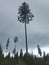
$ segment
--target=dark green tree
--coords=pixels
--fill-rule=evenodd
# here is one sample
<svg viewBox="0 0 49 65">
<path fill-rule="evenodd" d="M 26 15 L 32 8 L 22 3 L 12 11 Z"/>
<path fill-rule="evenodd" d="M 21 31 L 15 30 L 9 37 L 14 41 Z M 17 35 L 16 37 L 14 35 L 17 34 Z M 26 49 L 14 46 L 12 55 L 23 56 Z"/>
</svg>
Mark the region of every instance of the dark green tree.
<svg viewBox="0 0 49 65">
<path fill-rule="evenodd" d="M 15 47 L 13 50 L 14 55 L 16 52 L 16 42 L 18 41 L 18 37 L 16 35 L 14 39 Z"/>
<path fill-rule="evenodd" d="M 39 45 L 37 45 L 39 55 L 41 56 L 42 54 L 41 50 Z"/>
<path fill-rule="evenodd" d="M 3 52 L 2 48 L 2 45 L 0 43 L 0 65 L 2 65 L 3 59 L 4 59 L 3 57 L 2 50 Z"/>
<path fill-rule="evenodd" d="M 43 55 L 44 62 L 46 59 L 46 54 L 44 50 Z"/>
<path fill-rule="evenodd" d="M 13 54 L 15 55 L 16 51 L 15 47 L 13 50 Z"/>
<path fill-rule="evenodd" d="M 16 60 L 18 64 L 18 51 L 14 56 L 14 60 Z"/>
<path fill-rule="evenodd" d="M 7 60 L 11 59 L 10 58 L 10 51 L 6 57 Z"/>
<path fill-rule="evenodd" d="M 9 41 L 9 37 L 6 44 L 6 54 L 8 49 L 8 48 L 10 40 Z"/>
<path fill-rule="evenodd" d="M 26 54 L 28 54 L 28 50 L 27 37 L 27 33 L 26 24 L 29 24 L 29 20 L 30 21 L 33 19 L 31 18 L 35 16 L 30 12 L 32 10 L 29 9 L 29 5 L 27 3 L 23 2 L 21 6 L 20 6 L 18 10 L 19 10 L 18 15 L 19 13 L 18 20 L 19 21 L 23 23 L 25 23 L 25 35 L 26 47 Z"/>
<path fill-rule="evenodd" d="M 2 55 L 2 47 L 0 43 L 0 55 Z"/>
<path fill-rule="evenodd" d="M 23 60 L 23 52 L 21 48 L 20 53 L 20 59 Z"/>
<path fill-rule="evenodd" d="M 43 53 L 43 58 L 47 57 L 46 56 L 45 50 Z"/>
</svg>

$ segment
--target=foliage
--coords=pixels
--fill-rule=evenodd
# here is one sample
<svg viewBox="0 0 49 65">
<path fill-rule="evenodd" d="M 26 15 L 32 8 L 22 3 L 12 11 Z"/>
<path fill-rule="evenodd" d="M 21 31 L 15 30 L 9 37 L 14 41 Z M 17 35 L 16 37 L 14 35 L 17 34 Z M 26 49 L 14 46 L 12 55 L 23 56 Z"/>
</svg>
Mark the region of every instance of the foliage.
<svg viewBox="0 0 49 65">
<path fill-rule="evenodd" d="M 30 12 L 32 10 L 29 9 L 29 5 L 25 2 L 24 2 L 21 4 L 23 5 L 19 7 L 19 10 L 18 15 L 19 13 L 18 19 L 19 21 L 25 23 L 25 19 L 26 21 L 27 25 L 28 24 L 30 20 L 31 21 L 33 19 L 31 18 L 35 16 Z"/>
</svg>

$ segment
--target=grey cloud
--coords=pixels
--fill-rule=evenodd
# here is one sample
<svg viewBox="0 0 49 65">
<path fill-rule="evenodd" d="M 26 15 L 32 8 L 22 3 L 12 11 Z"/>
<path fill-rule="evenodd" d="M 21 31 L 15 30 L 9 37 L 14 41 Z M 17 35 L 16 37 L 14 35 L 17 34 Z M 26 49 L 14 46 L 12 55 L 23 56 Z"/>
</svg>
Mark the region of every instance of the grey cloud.
<svg viewBox="0 0 49 65">
<path fill-rule="evenodd" d="M 48 41 L 49 37 L 49 16 L 48 12 L 49 14 L 49 9 L 48 4 L 49 6 L 49 1 L 47 0 L 22 0 L 24 1 L 20 0 L 4 0 L 0 1 L 0 41 L 1 39 L 4 43 L 3 47 L 4 45 L 4 49 L 5 47 L 6 41 L 9 36 L 11 40 L 12 39 L 11 41 L 13 42 L 10 42 L 10 46 L 11 46 L 10 49 L 12 50 L 13 45 L 14 45 L 13 41 L 12 41 L 15 35 L 17 35 L 19 39 L 19 41 L 17 43 L 17 50 L 21 48 L 25 48 L 25 37 L 24 33 L 25 35 L 24 24 L 20 23 L 17 19 L 18 13 L 18 8 L 21 4 L 22 2 L 26 1 L 29 5 L 31 10 L 35 17 L 34 16 L 33 21 L 30 22 L 27 26 L 28 40 L 28 44 L 29 48 L 34 47 L 36 47 L 37 44 L 41 44 L 39 45 L 43 46 L 47 45 L 48 47 L 49 43 L 49 39 Z M 12 47 L 11 45 L 12 44 Z"/>
</svg>

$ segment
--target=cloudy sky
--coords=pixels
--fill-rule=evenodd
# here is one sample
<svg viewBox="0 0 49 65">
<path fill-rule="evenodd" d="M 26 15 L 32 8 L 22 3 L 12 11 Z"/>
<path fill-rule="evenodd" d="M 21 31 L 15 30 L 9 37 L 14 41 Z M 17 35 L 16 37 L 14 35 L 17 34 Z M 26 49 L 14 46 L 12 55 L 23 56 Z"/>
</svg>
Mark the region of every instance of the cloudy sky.
<svg viewBox="0 0 49 65">
<path fill-rule="evenodd" d="M 20 23 L 17 18 L 18 14 L 18 9 L 21 4 L 25 1 L 27 3 L 28 3 L 32 13 L 34 14 L 34 17 L 32 21 L 29 22 L 31 23 L 27 24 L 27 28 L 28 42 L 29 51 L 36 53 L 37 52 L 37 48 L 36 50 L 38 43 L 43 51 L 45 50 L 46 53 L 49 52 L 48 49 L 49 51 L 49 0 L 0 0 L 0 44 L 1 42 L 4 50 L 5 51 L 6 42 L 9 36 L 10 40 L 10 44 L 9 49 L 11 50 L 14 48 L 14 44 L 13 40 L 15 36 L 18 36 L 17 48 L 18 52 L 21 48 L 24 50 L 25 50 L 25 31 L 24 27 L 25 29 L 24 24 Z M 34 51 L 35 49 L 35 52 Z"/>
</svg>

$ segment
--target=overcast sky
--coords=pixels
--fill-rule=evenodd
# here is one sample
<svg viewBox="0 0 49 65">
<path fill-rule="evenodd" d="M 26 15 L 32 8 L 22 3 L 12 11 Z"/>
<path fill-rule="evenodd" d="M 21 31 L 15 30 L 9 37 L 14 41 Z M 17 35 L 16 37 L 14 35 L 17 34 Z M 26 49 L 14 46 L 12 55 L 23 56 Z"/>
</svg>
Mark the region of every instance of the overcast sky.
<svg viewBox="0 0 49 65">
<path fill-rule="evenodd" d="M 3 47 L 4 50 L 5 48 L 6 42 L 9 36 L 10 40 L 10 44 L 9 49 L 12 50 L 14 46 L 13 40 L 15 36 L 18 36 L 17 49 L 18 50 L 22 49 L 21 48 L 25 50 L 25 31 L 24 27 L 25 29 L 24 24 L 20 23 L 17 18 L 18 14 L 18 9 L 21 4 L 25 1 L 27 3 L 28 3 L 32 13 L 33 13 L 34 17 L 32 21 L 31 20 L 29 24 L 27 24 L 27 28 L 28 42 L 28 46 L 30 51 L 33 51 L 35 47 L 36 49 L 37 45 L 38 44 L 39 44 L 41 48 L 46 48 L 48 51 L 47 47 L 49 47 L 49 0 L 0 0 L 0 42 L 2 43 Z"/>
</svg>

